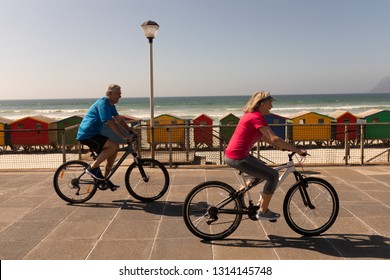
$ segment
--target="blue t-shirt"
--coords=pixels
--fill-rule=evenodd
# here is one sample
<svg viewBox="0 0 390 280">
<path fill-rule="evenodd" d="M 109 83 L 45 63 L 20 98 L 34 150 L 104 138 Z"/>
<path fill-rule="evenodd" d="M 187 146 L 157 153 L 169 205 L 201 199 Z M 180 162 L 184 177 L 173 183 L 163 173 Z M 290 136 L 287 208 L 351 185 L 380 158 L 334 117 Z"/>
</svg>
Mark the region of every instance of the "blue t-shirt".
<svg viewBox="0 0 390 280">
<path fill-rule="evenodd" d="M 119 115 L 116 109 L 115 105 L 110 105 L 108 98 L 104 97 L 95 102 L 88 110 L 80 125 L 77 136 L 77 140 L 83 140 L 91 138 L 95 135 L 100 134 L 103 127 L 104 123 L 110 120 L 113 120 L 113 117 Z"/>
</svg>

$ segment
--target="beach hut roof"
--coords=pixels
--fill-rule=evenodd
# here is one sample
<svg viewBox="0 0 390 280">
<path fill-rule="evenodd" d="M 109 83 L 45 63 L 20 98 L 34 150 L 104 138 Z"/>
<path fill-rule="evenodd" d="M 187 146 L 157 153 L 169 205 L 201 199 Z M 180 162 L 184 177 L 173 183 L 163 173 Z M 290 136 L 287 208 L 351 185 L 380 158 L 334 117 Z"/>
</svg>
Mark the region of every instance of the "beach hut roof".
<svg viewBox="0 0 390 280">
<path fill-rule="evenodd" d="M 333 118 L 327 115 L 324 115 L 319 113 L 308 111 L 304 110 L 306 111 L 301 111 L 297 113 L 290 115 L 289 119 L 293 119 L 304 116 L 304 115 L 313 114 L 324 117 L 328 118 L 333 119 Z"/>
<path fill-rule="evenodd" d="M 170 117 L 180 120 L 184 120 L 178 116 L 171 114 L 162 114 L 156 117 L 155 118 L 155 119 L 160 118 L 166 116 L 166 117 Z"/>
<path fill-rule="evenodd" d="M 355 117 L 356 117 L 355 115 L 348 111 L 344 110 L 337 110 L 329 114 L 330 117 L 336 119 L 337 119 L 348 113 Z"/>
<path fill-rule="evenodd" d="M 306 115 L 312 113 L 309 111 L 304 110 L 306 111 L 301 111 L 294 114 L 292 114 L 288 117 L 291 119 L 292 119 Z"/>
<path fill-rule="evenodd" d="M 277 118 L 289 119 L 289 117 L 286 117 L 272 113 L 268 114 L 271 116 L 273 116 Z"/>
<path fill-rule="evenodd" d="M 70 119 L 77 118 L 83 119 L 83 115 L 72 115 L 74 116 L 70 116 L 59 120 L 54 121 L 57 123 L 65 121 Z"/>
<path fill-rule="evenodd" d="M 32 119 L 42 122 L 47 123 L 53 123 L 57 121 L 56 119 L 51 118 L 41 115 L 37 115 L 35 116 L 29 116 L 16 120 L 12 121 L 10 124 L 16 123 L 29 118 Z"/>
<path fill-rule="evenodd" d="M 194 118 L 194 119 L 198 119 L 199 117 L 204 116 L 210 119 L 212 119 L 210 116 L 204 113 L 201 114 Z"/>
<path fill-rule="evenodd" d="M 119 115 L 122 117 L 127 121 L 140 121 L 141 119 L 134 116 L 123 114 Z"/>
<path fill-rule="evenodd" d="M 0 117 L 0 123 L 7 124 L 11 123 L 12 121 L 12 120 L 2 117 Z"/>
<path fill-rule="evenodd" d="M 369 116 L 376 114 L 385 110 L 375 109 L 370 109 L 370 110 L 360 113 L 357 115 L 359 118 L 363 118 L 363 119 L 368 117 Z"/>
<path fill-rule="evenodd" d="M 229 116 L 232 116 L 239 119 L 240 118 L 232 113 L 225 113 L 227 114 L 223 115 L 221 119 L 223 119 Z"/>
</svg>

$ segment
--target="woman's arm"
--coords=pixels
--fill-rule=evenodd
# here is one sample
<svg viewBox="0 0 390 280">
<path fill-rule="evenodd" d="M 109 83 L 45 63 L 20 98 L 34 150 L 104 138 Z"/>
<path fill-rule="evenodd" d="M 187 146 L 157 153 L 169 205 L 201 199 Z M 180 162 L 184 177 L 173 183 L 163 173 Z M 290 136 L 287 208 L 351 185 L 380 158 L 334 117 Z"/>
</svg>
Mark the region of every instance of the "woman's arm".
<svg viewBox="0 0 390 280">
<path fill-rule="evenodd" d="M 287 150 L 298 153 L 299 155 L 304 156 L 307 154 L 306 150 L 302 150 L 292 145 L 291 145 L 279 137 L 273 132 L 269 126 L 264 126 L 258 129 L 260 130 L 260 131 L 263 135 L 262 140 L 271 145 L 277 148 Z"/>
</svg>

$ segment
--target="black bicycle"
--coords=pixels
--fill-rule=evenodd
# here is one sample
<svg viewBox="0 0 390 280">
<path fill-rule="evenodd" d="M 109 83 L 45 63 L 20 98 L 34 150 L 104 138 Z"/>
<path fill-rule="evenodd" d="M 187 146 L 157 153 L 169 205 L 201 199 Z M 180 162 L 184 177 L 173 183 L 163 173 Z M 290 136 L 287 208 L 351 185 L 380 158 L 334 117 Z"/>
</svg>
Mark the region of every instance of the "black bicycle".
<svg viewBox="0 0 390 280">
<path fill-rule="evenodd" d="M 240 180 L 243 187 L 238 190 L 223 182 L 217 181 L 207 181 L 196 186 L 187 196 L 184 203 L 183 212 L 183 217 L 186 225 L 191 232 L 196 236 L 206 240 L 222 239 L 232 234 L 238 227 L 244 215 L 248 215 L 249 219 L 256 221 L 256 213 L 260 206 L 254 204 L 250 195 L 249 190 L 263 181 L 249 176 L 240 172 Z M 288 162 L 282 165 L 275 167 L 276 170 L 286 169 L 284 173 L 280 176 L 278 185 L 279 187 L 289 174 L 293 173 L 297 182 L 290 187 L 285 196 L 283 206 L 283 213 L 286 221 L 290 228 L 296 232 L 305 236 L 312 236 L 319 235 L 329 229 L 333 224 L 337 217 L 339 209 L 339 201 L 337 193 L 333 186 L 328 182 L 322 178 L 306 177 L 296 170 L 293 160 L 294 153 L 290 153 Z"/>
<path fill-rule="evenodd" d="M 128 191 L 133 197 L 141 201 L 146 202 L 154 201 L 160 198 L 167 192 L 170 181 L 169 174 L 164 165 L 155 159 L 141 158 L 132 146 L 132 142 L 128 142 L 126 146 L 117 150 L 125 153 L 115 163 L 110 173 L 105 179 L 109 180 L 114 174 L 130 153 L 134 158 L 134 162 L 128 168 L 125 174 L 125 184 Z M 53 182 L 54 188 L 59 197 L 70 203 L 82 203 L 87 201 L 92 198 L 98 189 L 105 190 L 109 188 L 109 184 L 102 184 L 102 181 L 94 179 L 85 172 L 89 164 L 80 160 L 73 160 L 64 163 L 57 169 L 54 175 Z M 92 151 L 92 157 L 96 159 L 96 154 Z"/>
</svg>

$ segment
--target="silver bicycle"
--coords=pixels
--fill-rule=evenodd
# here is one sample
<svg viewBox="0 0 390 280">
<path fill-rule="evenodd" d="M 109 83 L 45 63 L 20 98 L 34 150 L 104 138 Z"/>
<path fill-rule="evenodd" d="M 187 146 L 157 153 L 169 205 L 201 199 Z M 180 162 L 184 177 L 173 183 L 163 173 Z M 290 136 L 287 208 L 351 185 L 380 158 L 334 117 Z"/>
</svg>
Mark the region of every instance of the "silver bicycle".
<svg viewBox="0 0 390 280">
<path fill-rule="evenodd" d="M 219 181 L 206 181 L 194 187 L 185 199 L 183 210 L 183 217 L 186 225 L 191 232 L 196 236 L 203 239 L 208 240 L 222 239 L 232 234 L 238 227 L 244 215 L 248 215 L 251 220 L 257 221 L 256 213 L 260 206 L 254 204 L 249 190 L 263 181 L 239 172 L 239 176 L 240 182 L 243 187 L 237 190 L 226 183 Z M 339 201 L 337 193 L 333 186 L 328 182 L 322 178 L 310 177 L 306 177 L 301 173 L 297 171 L 294 162 L 293 157 L 295 153 L 288 153 L 289 162 L 273 168 L 278 171 L 285 169 L 283 173 L 279 178 L 278 188 L 292 172 L 297 182 L 289 188 L 284 198 L 283 209 L 284 218 L 291 229 L 300 234 L 306 236 L 312 236 L 319 235 L 329 229 L 333 224 L 337 217 L 339 209 Z"/>
</svg>

